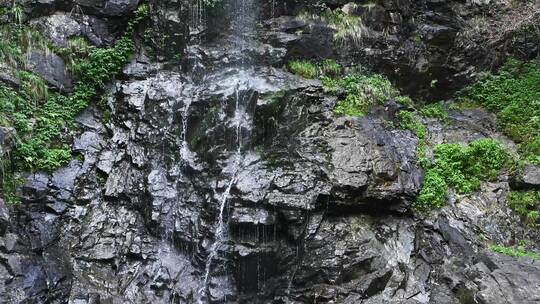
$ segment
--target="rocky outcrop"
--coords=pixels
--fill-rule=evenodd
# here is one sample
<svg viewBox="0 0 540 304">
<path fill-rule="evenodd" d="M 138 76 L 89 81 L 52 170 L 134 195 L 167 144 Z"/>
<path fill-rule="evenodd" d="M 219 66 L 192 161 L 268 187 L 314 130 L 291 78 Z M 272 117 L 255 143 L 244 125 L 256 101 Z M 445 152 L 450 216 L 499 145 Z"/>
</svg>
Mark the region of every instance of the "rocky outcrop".
<svg viewBox="0 0 540 304">
<path fill-rule="evenodd" d="M 12 149 L 15 143 L 16 137 L 16 132 L 14 128 L 8 127 L 0 127 L 0 156 L 2 156 L 9 153 Z"/>
<path fill-rule="evenodd" d="M 0 2 L 0 5 L 7 6 L 11 5 L 13 3 L 22 7 L 27 15 L 34 18 L 41 16 L 45 16 L 60 10 L 99 16 L 108 17 L 125 17 L 136 9 L 140 1 L 138 0 L 16 0 L 14 1 L 4 1 Z"/>
<path fill-rule="evenodd" d="M 116 26 L 107 20 L 98 18 L 93 16 L 88 16 L 70 13 L 58 12 L 54 14 L 34 19 L 29 24 L 42 33 L 57 47 L 68 47 L 70 39 L 83 37 L 92 43 L 97 46 L 106 46 L 111 44 L 115 39 Z"/>
<path fill-rule="evenodd" d="M 467 196 L 452 192 L 447 206 L 428 215 L 414 213 L 410 208 L 422 186 L 423 172 L 417 160 L 418 138 L 408 130 L 395 128 L 395 113 L 404 108 L 391 101 L 372 109 L 365 117 L 339 117 L 333 111 L 337 98 L 326 93 L 319 82 L 292 75 L 281 67 L 289 58 L 334 56 L 348 62 L 376 59 L 375 64 L 383 70 L 390 57 L 404 63 L 411 49 L 429 43 L 416 60 L 404 64 L 395 76 L 423 75 L 410 85 L 426 86 L 422 81 L 443 66 L 437 59 L 452 48 L 445 43 L 458 39 L 460 28 L 454 28 L 457 17 L 466 18 L 465 7 L 474 15 L 485 6 L 465 1 L 380 2 L 368 8 L 339 1 L 325 1 L 329 7 L 365 17 L 374 31 L 390 30 L 389 37 L 367 36 L 364 47 L 334 47 L 334 30 L 325 23 L 278 15 L 300 13 L 310 3 L 286 1 L 257 17 L 269 19 L 256 31 L 238 32 L 238 24 L 249 24 L 253 19 L 238 21 L 229 33 L 225 18 L 221 34 L 209 33 L 205 42 L 203 28 L 186 22 L 192 5 L 182 1 L 154 1 L 150 28 L 157 32 L 138 43 L 138 54 L 106 91 L 108 108 L 89 107 L 76 118 L 78 128 L 71 150 L 79 156 L 63 168 L 51 173 L 27 172 L 26 181 L 17 191 L 22 203 L 8 206 L 0 199 L 0 286 L 2 303 L 194 303 L 198 301 L 216 303 L 534 303 L 539 300 L 540 270 L 537 260 L 504 256 L 488 249 L 490 243 L 513 245 L 529 239 L 529 249 L 538 250 L 539 231 L 528 226 L 508 208 L 507 195 L 511 188 L 537 189 L 539 168 L 530 165 L 514 176 L 503 175 L 482 185 L 480 190 Z M 97 46 L 109 44 L 116 36 L 115 23 L 130 13 L 138 1 L 75 1 L 94 15 L 84 19 L 57 10 L 57 1 L 40 1 L 56 12 L 30 22 L 59 46 L 82 34 Z M 512 152 L 516 145 L 497 131 L 494 116 L 482 110 L 450 111 L 448 120 L 425 119 L 431 145 L 448 142 L 466 143 L 484 137 L 498 138 Z M 53 86 L 67 86 L 55 71 L 60 65 L 47 57 L 37 63 L 49 66 L 43 75 Z M 467 62 L 473 58 L 463 55 L 460 68 L 441 75 L 457 81 L 456 75 L 471 68 L 471 78 L 477 66 Z M 11 137 L 8 129 L 0 131 L 2 153 Z M 401 39 L 423 33 L 415 47 Z M 418 75 L 411 71 L 421 62 L 428 68 Z"/>
<path fill-rule="evenodd" d="M 268 41 L 277 45 L 288 45 L 289 58 L 327 58 L 331 55 L 353 65 L 361 63 L 389 76 L 410 96 L 431 100 L 438 100 L 451 97 L 453 93 L 477 77 L 479 73 L 497 67 L 510 56 L 525 59 L 537 56 L 540 37 L 532 28 L 539 26 L 540 6 L 536 3 L 509 4 L 505 1 L 390 1 L 371 3 L 357 3 L 346 1 L 287 1 L 274 7 L 274 16 L 286 15 L 294 17 L 281 17 L 272 19 L 267 22 Z M 329 25 L 320 16 L 328 13 L 327 8 L 335 10 L 326 18 L 332 20 L 332 15 L 343 14 L 354 21 L 334 21 L 335 25 Z M 336 28 L 340 31 L 335 38 L 333 33 Z M 333 48 L 328 47 L 328 42 L 333 40 Z"/>
<path fill-rule="evenodd" d="M 52 53 L 49 54 L 45 52 L 37 50 L 32 50 L 28 56 L 27 55 L 28 66 L 30 70 L 41 77 L 51 86 L 61 91 L 71 91 L 73 88 L 73 78 L 67 69 L 64 60 L 56 54 Z"/>
<path fill-rule="evenodd" d="M 518 172 L 514 177 L 512 181 L 515 188 L 520 189 L 533 189 L 537 190 L 540 189 L 540 169 L 538 166 L 527 164 L 520 170 Z"/>
</svg>

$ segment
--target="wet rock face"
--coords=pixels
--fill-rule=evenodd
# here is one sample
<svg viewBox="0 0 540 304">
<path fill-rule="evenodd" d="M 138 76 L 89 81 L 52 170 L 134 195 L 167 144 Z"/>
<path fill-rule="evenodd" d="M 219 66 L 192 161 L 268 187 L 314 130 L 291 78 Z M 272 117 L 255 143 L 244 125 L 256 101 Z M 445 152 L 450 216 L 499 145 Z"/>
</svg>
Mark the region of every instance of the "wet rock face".
<svg viewBox="0 0 540 304">
<path fill-rule="evenodd" d="M 350 49 L 333 47 L 333 30 L 326 25 L 277 15 L 302 11 L 311 1 L 284 1 L 274 7 L 273 16 L 261 11 L 261 18 L 272 18 L 259 26 L 261 39 L 243 40 L 224 27 L 221 34 L 195 44 L 201 33 L 197 32 L 188 48 L 190 3 L 183 1 L 153 1 L 152 28 L 165 39 L 141 42 L 139 53 L 107 91 L 110 120 L 97 108 L 89 107 L 75 119 L 80 129 L 73 141 L 72 150 L 81 156 L 51 174 L 32 172 L 18 192 L 23 202 L 12 207 L 0 200 L 0 290 L 7 291 L 1 300 L 9 304 L 27 301 L 46 303 L 235 303 L 533 303 L 539 298 L 540 270 L 535 260 L 502 256 L 486 249 L 486 239 L 498 243 L 513 244 L 524 238 L 539 240 L 539 234 L 525 225 L 508 209 L 506 198 L 510 189 L 538 189 L 538 167 L 527 167 L 514 177 L 504 176 L 482 185 L 481 190 L 468 196 L 452 193 L 449 205 L 427 217 L 412 214 L 410 207 L 421 187 L 423 173 L 417 161 L 418 139 L 410 131 L 393 128 L 390 124 L 399 106 L 390 101 L 360 118 L 338 117 L 333 111 L 337 99 L 326 94 L 319 81 L 302 79 L 280 68 L 289 58 L 352 54 Z M 368 10 L 339 1 L 325 1 L 328 6 L 364 16 L 376 30 L 386 29 L 389 22 L 398 33 L 412 16 L 429 15 L 433 20 L 417 26 L 433 46 L 442 50 L 455 36 L 453 13 L 444 11 L 448 6 L 473 5 L 468 2 L 421 1 L 412 5 L 406 1 L 383 1 Z M 77 16 L 56 11 L 57 1 L 37 1 L 56 12 L 30 22 L 60 46 L 73 37 L 83 35 L 97 45 L 108 45 L 116 36 L 116 18 L 128 16 L 138 1 L 75 1 L 94 15 L 85 24 Z M 496 131 L 495 118 L 480 109 L 451 113 L 447 122 L 426 120 L 432 143 L 455 142 L 467 143 L 480 137 L 500 138 L 511 150 L 515 146 Z M 53 60 L 43 61 L 52 85 L 63 85 Z M 0 129 L 1 153 L 9 151 L 10 129 Z M 379 53 L 377 49 L 366 59 L 388 60 L 397 50 Z M 181 67 L 173 56 L 180 53 L 184 56 Z M 437 68 L 434 61 L 426 60 L 428 67 Z"/>
<path fill-rule="evenodd" d="M 189 13 L 189 9 L 190 1 L 184 0 L 163 1 L 155 0 L 150 1 L 153 9 L 151 17 L 152 26 L 150 30 L 146 33 L 147 37 L 147 41 L 151 46 L 158 59 L 174 60 L 178 63 L 183 56 L 185 48 L 190 36 L 189 23 L 190 18 L 194 18 Z M 168 34 L 163 35 L 164 32 Z"/>
<path fill-rule="evenodd" d="M 521 189 L 533 189 L 537 190 L 540 189 L 540 167 L 533 165 L 529 164 L 522 168 L 513 179 L 512 183 L 513 183 L 514 188 Z"/>
</svg>

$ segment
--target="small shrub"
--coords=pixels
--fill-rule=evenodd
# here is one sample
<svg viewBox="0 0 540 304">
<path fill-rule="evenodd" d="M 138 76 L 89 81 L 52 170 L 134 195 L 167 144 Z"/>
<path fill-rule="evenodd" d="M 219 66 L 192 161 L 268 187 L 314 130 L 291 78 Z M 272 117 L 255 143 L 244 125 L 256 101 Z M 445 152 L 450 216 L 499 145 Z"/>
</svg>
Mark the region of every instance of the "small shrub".
<svg viewBox="0 0 540 304">
<path fill-rule="evenodd" d="M 464 163 L 464 170 L 468 176 L 475 176 L 482 180 L 492 180 L 496 179 L 500 171 L 508 162 L 510 158 L 501 143 L 495 140 L 489 139 L 482 139 L 471 142 L 468 148 L 464 150 L 465 154 Z"/>
<path fill-rule="evenodd" d="M 332 59 L 325 59 L 325 60 L 318 62 L 307 60 L 293 60 L 288 63 L 288 67 L 289 71 L 293 73 L 301 76 L 305 78 L 311 79 L 327 77 L 336 77 L 342 74 L 342 66 L 336 61 Z"/>
<path fill-rule="evenodd" d="M 438 208 L 442 208 L 446 204 L 448 193 L 448 186 L 445 181 L 443 177 L 438 174 L 440 173 L 434 170 L 428 170 L 424 179 L 424 183 L 419 195 L 413 207 L 418 211 L 423 212 L 427 212 L 433 209 Z"/>
<path fill-rule="evenodd" d="M 368 33 L 368 31 L 363 22 L 361 18 L 358 16 L 347 14 L 340 10 L 331 10 L 327 9 L 320 14 L 320 19 L 328 23 L 330 27 L 336 30 L 334 37 L 337 43 L 344 45 L 351 42 L 355 44 L 359 44 L 363 36 Z"/>
<path fill-rule="evenodd" d="M 476 83 L 463 91 L 460 102 L 467 104 L 474 103 L 485 107 L 496 114 L 499 128 L 508 136 L 520 144 L 519 151 L 525 158 L 533 163 L 540 165 L 539 141 L 540 131 L 540 89 L 540 62 L 534 61 L 526 63 L 515 60 L 509 60 L 500 70 L 498 74 L 488 74 Z"/>
<path fill-rule="evenodd" d="M 418 211 L 425 211 L 427 206 L 434 208 L 440 207 L 443 199 L 446 201 L 446 196 L 441 189 L 445 185 L 453 188 L 459 193 L 467 194 L 477 190 L 480 186 L 481 181 L 491 180 L 497 177 L 500 171 L 508 165 L 510 160 L 509 156 L 500 143 L 492 139 L 480 139 L 472 142 L 467 146 L 459 144 L 442 144 L 435 147 L 434 152 L 434 160 L 430 163 L 425 161 L 426 177 L 418 198 L 414 206 Z"/>
<path fill-rule="evenodd" d="M 419 113 L 423 116 L 427 118 L 431 118 L 438 119 L 443 121 L 447 121 L 449 116 L 443 104 L 439 102 L 440 103 L 435 103 L 427 105 L 424 106 L 419 109 Z"/>
<path fill-rule="evenodd" d="M 334 60 L 332 59 L 327 59 L 322 61 L 319 65 L 321 72 L 322 75 L 330 77 L 336 77 L 341 75 L 342 71 L 342 66 Z"/>
<path fill-rule="evenodd" d="M 428 130 L 426 126 L 422 122 L 418 116 L 415 113 L 406 111 L 400 111 L 397 115 L 400 125 L 404 129 L 408 129 L 413 133 L 421 140 L 425 140 L 428 135 Z"/>
<path fill-rule="evenodd" d="M 324 77 L 323 81 L 326 91 L 331 92 L 343 92 L 345 97 L 339 101 L 335 108 L 334 112 L 341 115 L 356 116 L 362 116 L 366 114 L 370 107 L 374 105 L 381 104 L 392 99 L 397 99 L 399 96 L 399 91 L 393 87 L 389 80 L 385 77 L 377 74 L 372 75 L 353 74 L 338 78 Z"/>
<path fill-rule="evenodd" d="M 508 197 L 508 202 L 511 209 L 519 215 L 526 219 L 526 221 L 532 224 L 536 224 L 540 216 L 540 191 L 512 191 Z"/>
</svg>

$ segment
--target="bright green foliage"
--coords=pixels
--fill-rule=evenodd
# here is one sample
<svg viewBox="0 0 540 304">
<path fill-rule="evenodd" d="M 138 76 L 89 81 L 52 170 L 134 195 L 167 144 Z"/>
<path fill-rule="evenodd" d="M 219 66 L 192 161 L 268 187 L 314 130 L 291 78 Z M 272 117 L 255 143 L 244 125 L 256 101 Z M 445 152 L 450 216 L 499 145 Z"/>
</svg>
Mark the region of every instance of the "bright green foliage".
<svg viewBox="0 0 540 304">
<path fill-rule="evenodd" d="M 79 80 L 73 92 L 67 97 L 53 92 L 49 92 L 42 79 L 30 73 L 23 72 L 19 75 L 22 81 L 21 90 L 17 92 L 10 88 L 0 85 L 0 125 L 15 127 L 17 134 L 18 140 L 10 159 L 2 160 L 2 182 L 1 187 L 4 198 L 13 196 L 11 192 L 14 187 L 8 181 L 13 179 L 11 171 L 29 170 L 34 171 L 38 170 L 51 171 L 65 164 L 72 158 L 71 151 L 68 143 L 70 139 L 65 136 L 74 125 L 74 118 L 96 98 L 106 84 L 118 73 L 131 57 L 135 49 L 132 38 L 132 34 L 135 27 L 148 13 L 148 5 L 141 5 L 128 25 L 127 30 L 114 46 L 108 49 L 90 48 L 87 57 L 76 59 L 73 66 Z"/>
<path fill-rule="evenodd" d="M 443 176 L 440 175 L 440 173 L 434 170 L 428 170 L 425 175 L 424 182 L 422 189 L 418 198 L 414 205 L 415 210 L 422 212 L 427 212 L 433 209 L 438 208 L 445 206 L 447 200 L 448 192 L 448 186 Z"/>
<path fill-rule="evenodd" d="M 536 260 L 540 260 L 540 253 L 533 252 L 531 251 L 527 251 L 524 247 L 520 246 L 516 247 L 507 247 L 500 245 L 493 245 L 489 247 L 492 251 L 514 257 L 528 257 L 532 258 Z"/>
<path fill-rule="evenodd" d="M 477 190 L 480 186 L 481 181 L 490 180 L 496 178 L 498 174 L 508 163 L 510 159 L 509 156 L 500 143 L 492 139 L 480 139 L 470 143 L 469 146 L 457 144 L 442 144 L 437 146 L 434 151 L 434 159 L 432 163 L 426 165 L 426 179 L 415 204 L 415 208 L 420 211 L 424 211 L 441 206 L 441 202 L 446 201 L 447 191 L 440 191 L 444 188 L 453 187 L 459 193 L 469 193 Z"/>
<path fill-rule="evenodd" d="M 464 91 L 463 100 L 467 103 L 474 102 L 497 114 L 498 124 L 504 133 L 520 144 L 520 152 L 531 162 L 540 164 L 540 62 L 536 61 L 525 63 L 510 59 L 497 75 L 488 75 Z"/>
<path fill-rule="evenodd" d="M 71 126 L 76 115 L 90 104 L 107 82 L 119 72 L 134 52 L 134 44 L 131 37 L 134 27 L 144 16 L 148 11 L 147 6 L 141 6 L 137 11 L 135 18 L 128 24 L 128 30 L 113 47 L 107 49 L 91 48 L 87 57 L 74 61 L 73 69 L 76 73 L 79 81 L 72 94 L 68 97 L 53 93 L 44 104 L 33 109 L 28 115 L 32 115 L 35 121 L 31 133 L 29 132 L 17 147 L 15 154 L 15 158 L 18 169 L 27 170 L 40 170 L 51 171 L 68 162 L 72 158 L 69 146 L 62 141 L 62 133 Z"/>
<path fill-rule="evenodd" d="M 343 69 L 341 65 L 332 59 L 325 59 L 325 60 L 318 62 L 307 60 L 293 60 L 288 63 L 288 69 L 293 73 L 309 79 L 313 79 L 321 77 L 335 77 L 341 75 Z"/>
<path fill-rule="evenodd" d="M 293 73 L 303 77 L 305 78 L 312 79 L 316 78 L 319 76 L 319 72 L 318 68 L 315 64 L 310 61 L 306 60 L 294 60 L 290 62 L 289 61 L 288 66 L 289 70 Z"/>
<path fill-rule="evenodd" d="M 372 75 L 352 74 L 338 78 L 323 77 L 323 81 L 325 88 L 328 92 L 344 92 L 345 98 L 339 101 L 335 109 L 336 113 L 341 115 L 356 116 L 364 116 L 370 108 L 375 105 L 380 104 L 392 99 L 398 100 L 399 92 L 390 82 L 386 77 L 376 74 Z"/>
<path fill-rule="evenodd" d="M 366 114 L 369 109 L 374 105 L 381 104 L 391 99 L 393 99 L 400 103 L 407 104 L 411 104 L 410 98 L 399 95 L 399 91 L 394 87 L 387 78 L 379 74 L 367 75 L 355 73 L 347 75 L 343 77 L 336 77 L 330 73 L 327 73 L 321 77 L 326 91 L 332 93 L 344 94 L 344 98 L 340 100 L 335 109 L 336 113 L 341 115 L 358 116 L 362 116 Z M 337 72 L 337 68 L 330 69 L 326 67 L 326 70 L 333 70 Z M 325 66 L 331 67 L 333 64 L 327 63 Z"/>
<path fill-rule="evenodd" d="M 347 14 L 342 11 L 338 9 L 334 10 L 327 9 L 322 12 L 318 17 L 328 23 L 329 26 L 335 30 L 334 38 L 337 43 L 343 44 L 347 44 L 348 42 L 359 43 L 364 35 L 367 34 L 367 30 L 362 20 L 359 16 Z"/>
<path fill-rule="evenodd" d="M 402 128 L 407 129 L 414 133 L 420 140 L 426 139 L 428 135 L 428 130 L 426 126 L 422 122 L 418 116 L 415 113 L 406 111 L 401 111 L 396 115 L 399 121 Z"/>
<path fill-rule="evenodd" d="M 423 116 L 429 118 L 433 118 L 438 119 L 443 121 L 447 121 L 449 117 L 447 112 L 443 104 L 439 102 L 440 103 L 435 103 L 426 105 L 419 109 L 419 113 Z"/>
<path fill-rule="evenodd" d="M 315 62 L 307 60 L 296 60 L 288 62 L 288 67 L 291 72 L 300 76 L 311 79 L 320 78 L 324 85 L 326 91 L 343 97 L 338 103 L 334 109 L 335 113 L 342 115 L 355 116 L 364 116 L 372 106 L 383 103 L 392 99 L 401 104 L 408 105 L 412 105 L 412 101 L 409 97 L 400 95 L 400 93 L 387 78 L 381 75 L 377 74 L 366 75 L 366 74 L 355 73 L 343 76 L 343 67 L 333 59 L 327 59 L 320 62 Z M 423 133 L 427 133 L 427 130 Z"/>
<path fill-rule="evenodd" d="M 526 219 L 528 223 L 535 224 L 540 217 L 540 191 L 514 191 L 509 194 L 508 200 L 510 207 L 518 214 Z"/>
<path fill-rule="evenodd" d="M 324 60 L 318 64 L 320 71 L 320 75 L 326 76 L 329 77 L 336 77 L 341 75 L 342 73 L 343 68 L 342 67 L 339 63 L 332 59 L 326 59 Z"/>
<path fill-rule="evenodd" d="M 394 100 L 399 104 L 410 107 L 413 107 L 414 105 L 413 101 L 409 96 L 399 95 L 401 96 L 396 96 Z"/>
</svg>

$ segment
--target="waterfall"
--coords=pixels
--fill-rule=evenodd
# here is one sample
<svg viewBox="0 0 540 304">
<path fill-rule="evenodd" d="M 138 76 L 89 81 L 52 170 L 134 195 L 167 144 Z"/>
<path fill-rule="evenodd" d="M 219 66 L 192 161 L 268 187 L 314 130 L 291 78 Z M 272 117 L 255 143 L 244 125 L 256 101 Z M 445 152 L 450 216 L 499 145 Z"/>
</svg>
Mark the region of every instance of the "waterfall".
<svg viewBox="0 0 540 304">
<path fill-rule="evenodd" d="M 252 127 L 252 119 L 248 110 L 253 95 L 249 93 L 253 85 L 250 80 L 251 75 L 247 71 L 251 68 L 250 64 L 251 60 L 243 58 L 235 67 L 228 67 L 232 72 L 223 86 L 226 93 L 221 104 L 224 113 L 234 101 L 234 111 L 230 113 L 227 122 L 227 128 L 231 133 L 231 141 L 225 153 L 229 155 L 225 167 L 222 171 L 222 175 L 226 180 L 223 186 L 221 194 L 216 189 L 216 195 L 219 206 L 217 215 L 214 222 L 213 241 L 208 247 L 201 287 L 198 296 L 198 303 L 209 303 L 212 299 L 211 289 L 216 288 L 225 288 L 221 286 L 213 286 L 213 273 L 220 258 L 220 253 L 227 249 L 229 217 L 227 212 L 230 208 L 230 197 L 243 163 L 245 153 L 249 144 L 249 134 Z M 230 23 L 230 33 L 237 39 L 233 46 L 240 53 L 245 53 L 244 51 L 254 40 L 256 25 L 255 0 L 222 0 L 227 2 L 222 4 L 228 11 L 228 19 Z M 191 8 L 191 31 L 200 31 L 204 24 L 204 8 L 205 0 L 195 0 Z M 186 104 L 183 110 L 182 121 L 184 130 L 182 136 L 182 158 L 189 153 L 189 145 L 186 139 L 187 120 L 189 115 L 190 104 Z"/>
<path fill-rule="evenodd" d="M 250 101 L 246 97 L 242 95 L 242 90 L 249 90 L 249 81 L 243 78 L 245 74 L 240 73 L 238 78 L 235 79 L 234 96 L 235 107 L 234 111 L 234 115 L 231 120 L 231 125 L 235 130 L 235 143 L 234 141 L 235 150 L 228 165 L 224 170 L 229 173 L 229 179 L 226 187 L 220 198 L 220 204 L 216 227 L 214 234 L 214 241 L 209 250 L 209 254 L 206 262 L 204 278 L 204 285 L 201 291 L 201 297 L 209 299 L 209 287 L 212 270 L 212 264 L 218 257 L 219 250 L 225 243 L 228 237 L 228 224 L 226 212 L 231 190 L 236 181 L 237 175 L 241 168 L 243 160 L 244 136 L 242 129 L 250 130 L 251 126 L 251 118 L 247 112 L 245 103 Z"/>
<path fill-rule="evenodd" d="M 206 13 L 205 9 L 207 0 L 193 0 L 189 6 L 190 14 L 190 23 L 189 21 L 190 32 L 195 34 L 200 32 L 204 29 L 205 23 L 205 17 Z"/>
</svg>

